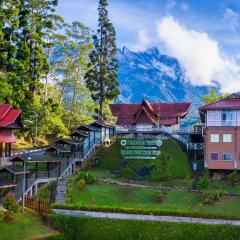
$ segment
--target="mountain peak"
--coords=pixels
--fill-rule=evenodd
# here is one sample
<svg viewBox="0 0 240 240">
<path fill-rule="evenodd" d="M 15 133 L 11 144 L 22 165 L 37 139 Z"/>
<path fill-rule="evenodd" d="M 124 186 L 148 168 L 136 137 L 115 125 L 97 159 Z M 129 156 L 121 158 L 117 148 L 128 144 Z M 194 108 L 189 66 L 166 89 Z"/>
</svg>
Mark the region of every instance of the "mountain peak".
<svg viewBox="0 0 240 240">
<path fill-rule="evenodd" d="M 119 77 L 118 77 L 121 93 L 118 99 L 118 102 L 139 102 L 144 98 L 148 99 L 151 101 L 156 101 L 160 100 L 164 102 L 186 102 L 190 101 L 194 103 L 196 107 L 200 105 L 202 101 L 202 97 L 208 93 L 208 87 L 201 87 L 192 85 L 186 81 L 184 71 L 179 61 L 175 58 L 161 53 L 157 47 L 150 48 L 145 51 L 140 51 L 136 52 L 129 50 L 126 46 L 122 50 L 118 50 L 117 56 L 119 65 Z"/>
<path fill-rule="evenodd" d="M 157 47 L 153 47 L 146 50 L 148 51 L 145 51 L 149 54 L 154 55 L 159 55 L 160 53 L 158 48 Z"/>
<path fill-rule="evenodd" d="M 125 45 L 124 47 L 123 47 L 121 52 L 124 54 L 131 52 Z"/>
</svg>

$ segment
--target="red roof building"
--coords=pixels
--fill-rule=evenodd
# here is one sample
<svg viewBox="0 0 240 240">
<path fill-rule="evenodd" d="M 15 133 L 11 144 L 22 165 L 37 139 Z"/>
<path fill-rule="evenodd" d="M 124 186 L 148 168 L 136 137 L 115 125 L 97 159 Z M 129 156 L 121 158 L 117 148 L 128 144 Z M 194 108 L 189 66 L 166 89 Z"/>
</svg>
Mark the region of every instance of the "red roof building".
<svg viewBox="0 0 240 240">
<path fill-rule="evenodd" d="M 110 107 L 112 113 L 117 119 L 116 126 L 137 126 L 139 125 L 144 126 L 159 126 L 161 125 L 169 127 L 179 125 L 181 119 L 185 117 L 189 111 L 191 104 L 192 103 L 150 103 L 144 99 L 141 104 L 111 104 Z"/>
<path fill-rule="evenodd" d="M 233 94 L 225 98 L 207 105 L 203 106 L 199 109 L 201 120 L 205 125 L 205 133 L 204 137 L 205 147 L 205 155 L 204 159 L 205 163 L 205 167 L 211 170 L 231 170 L 236 169 L 240 170 L 240 94 Z"/>
<path fill-rule="evenodd" d="M 0 104 L 0 156 L 3 156 L 3 146 L 5 143 L 5 152 L 4 156 L 11 156 L 11 144 L 16 142 L 16 138 L 12 130 L 15 129 L 22 129 L 23 127 L 21 116 L 21 110 L 19 109 L 13 109 L 12 105 L 10 104 Z"/>
</svg>

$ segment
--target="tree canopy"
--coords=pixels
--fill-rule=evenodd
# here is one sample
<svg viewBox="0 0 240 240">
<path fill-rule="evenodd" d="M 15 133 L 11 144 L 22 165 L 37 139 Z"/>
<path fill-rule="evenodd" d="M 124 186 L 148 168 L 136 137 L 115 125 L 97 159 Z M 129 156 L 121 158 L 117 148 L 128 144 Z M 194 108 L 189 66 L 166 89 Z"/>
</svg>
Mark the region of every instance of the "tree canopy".
<svg viewBox="0 0 240 240">
<path fill-rule="evenodd" d="M 0 3 L 0 103 L 11 103 L 14 107 L 22 109 L 25 127 L 24 137 L 36 143 L 40 137 L 55 136 L 63 136 L 67 134 L 69 130 L 82 123 L 92 121 L 98 107 L 94 97 L 85 80 L 85 75 L 93 66 L 90 60 L 94 50 L 95 43 L 92 38 L 93 32 L 81 22 L 66 23 L 63 18 L 55 13 L 55 8 L 59 2 L 55 0 L 2 0 Z M 105 36 L 104 45 L 104 51 L 108 48 L 106 57 L 108 61 L 101 66 L 104 73 L 104 84 L 107 78 L 111 81 L 116 81 L 116 73 L 117 65 L 114 56 L 116 49 L 115 42 L 115 32 L 113 26 L 106 17 L 102 16 L 102 20 L 105 24 L 104 29 L 108 32 Z M 115 84 L 108 84 L 105 92 L 104 101 L 110 98 L 113 99 L 114 91 L 113 86 Z M 100 1 L 104 4 L 105 1 Z"/>
</svg>

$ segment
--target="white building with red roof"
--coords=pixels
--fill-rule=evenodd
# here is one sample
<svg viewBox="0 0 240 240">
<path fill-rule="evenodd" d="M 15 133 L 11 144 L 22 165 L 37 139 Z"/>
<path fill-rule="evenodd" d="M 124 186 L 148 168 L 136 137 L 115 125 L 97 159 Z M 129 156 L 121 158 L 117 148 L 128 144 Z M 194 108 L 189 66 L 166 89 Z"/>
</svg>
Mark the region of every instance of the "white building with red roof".
<svg viewBox="0 0 240 240">
<path fill-rule="evenodd" d="M 240 169 L 240 94 L 233 94 L 223 99 L 201 107 L 199 110 L 201 120 L 205 125 L 205 134 L 204 138 L 205 146 L 205 158 L 204 156 L 205 167 L 211 170 L 229 170 Z"/>
</svg>

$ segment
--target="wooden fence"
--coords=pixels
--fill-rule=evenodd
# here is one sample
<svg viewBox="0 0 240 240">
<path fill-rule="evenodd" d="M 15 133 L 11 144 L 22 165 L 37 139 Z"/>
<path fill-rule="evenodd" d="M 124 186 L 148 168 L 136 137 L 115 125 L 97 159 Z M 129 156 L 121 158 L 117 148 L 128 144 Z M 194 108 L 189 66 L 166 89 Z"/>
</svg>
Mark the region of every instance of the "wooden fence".
<svg viewBox="0 0 240 240">
<path fill-rule="evenodd" d="M 35 196 L 31 197 L 27 196 L 25 198 L 25 206 L 31 209 L 35 210 L 39 213 L 50 213 L 51 211 L 51 205 L 49 201 L 41 200 L 39 199 Z"/>
</svg>

